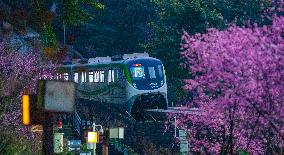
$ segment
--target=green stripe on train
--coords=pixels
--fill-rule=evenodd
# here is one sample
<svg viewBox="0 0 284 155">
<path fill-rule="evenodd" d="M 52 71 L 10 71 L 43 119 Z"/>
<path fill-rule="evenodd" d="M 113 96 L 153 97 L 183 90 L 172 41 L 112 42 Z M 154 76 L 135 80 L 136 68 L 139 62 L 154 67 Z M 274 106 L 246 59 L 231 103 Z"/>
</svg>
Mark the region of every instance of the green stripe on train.
<svg viewBox="0 0 284 155">
<path fill-rule="evenodd" d="M 133 83 L 132 78 L 130 76 L 129 70 L 127 68 L 126 64 L 122 64 L 121 66 L 122 70 L 123 68 L 124 74 L 128 82 L 132 85 Z"/>
<path fill-rule="evenodd" d="M 82 95 L 87 96 L 97 96 L 102 94 L 106 92 L 111 89 L 116 88 L 114 87 L 119 88 L 120 88 L 120 85 L 116 84 L 113 84 L 103 87 L 100 89 L 92 91 L 80 90 L 78 90 Z"/>
</svg>

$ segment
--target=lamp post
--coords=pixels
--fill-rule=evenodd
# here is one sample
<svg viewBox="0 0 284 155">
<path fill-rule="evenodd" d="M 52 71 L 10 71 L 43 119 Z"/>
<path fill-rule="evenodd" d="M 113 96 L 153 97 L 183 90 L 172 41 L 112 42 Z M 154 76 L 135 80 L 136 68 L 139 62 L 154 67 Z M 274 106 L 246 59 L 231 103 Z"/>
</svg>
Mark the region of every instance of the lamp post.
<svg viewBox="0 0 284 155">
<path fill-rule="evenodd" d="M 177 135 L 177 129 L 176 116 L 174 118 L 174 123 L 175 129 L 174 133 L 175 131 L 174 136 L 176 139 Z"/>
<path fill-rule="evenodd" d="M 93 154 L 95 155 L 96 153 L 96 143 L 98 143 L 98 132 L 91 131 L 93 132 L 88 132 L 88 143 L 93 144 L 94 148 L 93 146 Z"/>
<path fill-rule="evenodd" d="M 99 132 L 102 133 L 103 133 L 103 129 L 102 125 L 96 125 L 94 121 L 92 125 L 93 129 L 93 132 L 88 132 L 88 141 L 89 143 L 93 143 L 93 154 L 96 155 L 96 143 L 100 142 L 99 141 Z M 97 133 L 96 127 L 100 127 L 100 131 L 98 132 Z"/>
<path fill-rule="evenodd" d="M 120 145 L 120 140 L 123 139 L 124 139 L 124 128 L 123 127 L 119 127 L 117 128 L 110 128 L 109 131 L 109 138 L 112 139 L 116 139 Z"/>
<path fill-rule="evenodd" d="M 94 147 L 93 148 L 93 154 L 96 155 L 96 143 L 93 143 Z M 96 125 L 94 121 L 93 123 L 93 130 L 95 133 L 96 129 L 96 127 L 95 129 Z"/>
</svg>

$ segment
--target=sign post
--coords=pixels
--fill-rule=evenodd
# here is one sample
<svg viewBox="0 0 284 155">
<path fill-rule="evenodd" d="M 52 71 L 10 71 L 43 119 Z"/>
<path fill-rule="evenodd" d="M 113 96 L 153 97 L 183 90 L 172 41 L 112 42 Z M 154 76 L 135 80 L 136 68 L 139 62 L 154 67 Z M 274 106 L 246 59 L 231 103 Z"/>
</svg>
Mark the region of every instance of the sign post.
<svg viewBox="0 0 284 155">
<path fill-rule="evenodd" d="M 109 138 L 120 139 L 124 139 L 124 128 L 120 127 L 118 128 L 110 128 L 109 132 L 110 134 Z"/>
<path fill-rule="evenodd" d="M 109 138 L 112 139 L 118 139 L 118 143 L 120 143 L 120 140 L 123 139 L 124 139 L 124 128 L 123 127 L 119 127 L 117 128 L 110 128 L 109 131 Z"/>
<path fill-rule="evenodd" d="M 52 81 L 42 80 L 38 82 L 37 92 L 37 96 L 33 95 L 29 96 L 26 91 L 22 97 L 22 104 L 23 116 L 22 121 L 24 125 L 42 125 L 43 129 L 43 155 L 50 155 L 56 153 L 62 152 L 59 146 L 63 145 L 63 134 L 57 133 L 54 136 L 53 131 L 53 127 L 55 123 L 55 116 L 59 113 L 71 113 L 74 111 L 75 95 L 75 83 L 68 81 L 57 81 L 51 80 Z"/>
</svg>

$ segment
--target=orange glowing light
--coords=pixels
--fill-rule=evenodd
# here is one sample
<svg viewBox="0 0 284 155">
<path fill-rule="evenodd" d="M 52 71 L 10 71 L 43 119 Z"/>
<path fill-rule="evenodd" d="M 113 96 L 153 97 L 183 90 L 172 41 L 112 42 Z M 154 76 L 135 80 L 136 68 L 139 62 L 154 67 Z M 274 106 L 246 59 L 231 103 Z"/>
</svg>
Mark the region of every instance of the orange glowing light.
<svg viewBox="0 0 284 155">
<path fill-rule="evenodd" d="M 132 66 L 139 67 L 142 65 L 140 64 L 135 64 Z"/>
<path fill-rule="evenodd" d="M 30 106 L 29 99 L 29 95 L 23 95 L 22 98 L 22 121 L 24 125 L 29 125 L 30 123 Z"/>
</svg>

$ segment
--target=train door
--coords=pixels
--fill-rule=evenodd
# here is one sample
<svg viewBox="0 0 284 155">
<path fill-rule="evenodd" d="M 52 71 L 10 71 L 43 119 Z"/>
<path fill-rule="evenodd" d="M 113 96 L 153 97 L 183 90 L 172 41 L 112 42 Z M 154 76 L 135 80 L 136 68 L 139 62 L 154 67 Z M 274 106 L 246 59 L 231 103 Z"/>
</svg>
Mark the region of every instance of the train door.
<svg viewBox="0 0 284 155">
<path fill-rule="evenodd" d="M 116 103 L 120 103 L 122 102 L 125 95 L 125 90 L 124 86 L 122 82 L 122 70 L 120 68 L 116 67 L 112 68 L 108 68 L 107 80 L 108 84 L 110 99 L 112 102 Z"/>
</svg>

